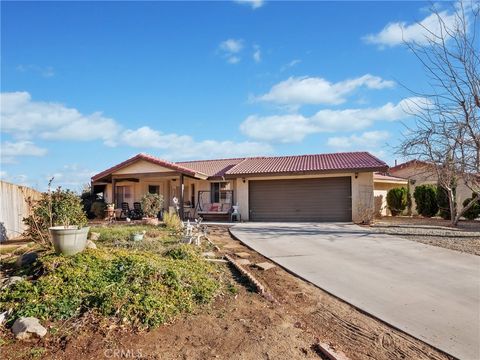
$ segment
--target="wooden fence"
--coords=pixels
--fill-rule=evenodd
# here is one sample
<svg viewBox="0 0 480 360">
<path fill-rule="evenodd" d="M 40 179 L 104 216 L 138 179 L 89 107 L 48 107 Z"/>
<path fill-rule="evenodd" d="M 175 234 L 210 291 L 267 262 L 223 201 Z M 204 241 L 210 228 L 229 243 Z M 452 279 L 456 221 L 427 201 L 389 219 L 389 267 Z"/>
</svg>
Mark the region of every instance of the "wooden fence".
<svg viewBox="0 0 480 360">
<path fill-rule="evenodd" d="M 42 193 L 30 188 L 9 183 L 0 180 L 0 242 L 20 237 L 25 229 L 22 219 L 30 214 L 30 208 L 27 202 L 29 197 L 35 200 L 39 199 Z"/>
</svg>

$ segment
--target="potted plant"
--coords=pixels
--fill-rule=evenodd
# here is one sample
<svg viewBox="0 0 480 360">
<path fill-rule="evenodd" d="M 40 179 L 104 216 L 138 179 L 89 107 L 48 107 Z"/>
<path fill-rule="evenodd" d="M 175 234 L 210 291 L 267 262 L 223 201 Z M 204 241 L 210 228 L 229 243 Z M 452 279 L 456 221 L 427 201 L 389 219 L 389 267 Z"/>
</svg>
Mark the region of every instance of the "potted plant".
<svg viewBox="0 0 480 360">
<path fill-rule="evenodd" d="M 139 241 L 143 240 L 144 236 L 146 233 L 145 229 L 144 231 L 140 232 L 136 232 L 132 233 L 130 237 L 132 241 Z"/>
<path fill-rule="evenodd" d="M 89 229 L 87 226 L 87 218 L 82 206 L 80 199 L 76 194 L 68 190 L 63 191 L 59 188 L 50 195 L 51 203 L 50 213 L 52 226 L 48 228 L 54 248 L 57 254 L 69 255 L 73 255 L 84 250 L 86 246 Z"/>
<path fill-rule="evenodd" d="M 145 218 L 145 223 L 151 225 L 159 225 L 158 215 L 163 207 L 164 201 L 163 196 L 158 194 L 147 193 L 142 197 L 141 201 L 142 209 Z"/>
</svg>

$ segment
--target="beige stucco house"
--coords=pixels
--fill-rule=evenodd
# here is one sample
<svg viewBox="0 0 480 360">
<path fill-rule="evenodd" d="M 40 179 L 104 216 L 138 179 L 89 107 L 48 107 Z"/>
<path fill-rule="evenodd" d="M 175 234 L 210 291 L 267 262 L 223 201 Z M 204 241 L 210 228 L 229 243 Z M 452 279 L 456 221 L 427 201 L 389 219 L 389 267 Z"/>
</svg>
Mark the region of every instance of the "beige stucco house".
<svg viewBox="0 0 480 360">
<path fill-rule="evenodd" d="M 437 176 L 434 169 L 426 162 L 416 160 L 412 160 L 407 162 L 397 165 L 389 169 L 389 173 L 396 177 L 407 179 L 410 184 L 410 191 L 412 195 L 412 213 L 416 215 L 416 205 L 413 196 L 416 187 L 421 185 L 428 184 L 437 185 Z M 456 192 L 457 200 L 457 208 L 462 209 L 464 200 L 471 197 L 472 192 L 465 184 L 461 182 L 457 184 Z"/>
<path fill-rule="evenodd" d="M 237 205 L 242 221 L 361 221 L 365 212 L 374 210 L 374 172 L 385 172 L 388 167 L 385 163 L 367 152 L 344 153 L 270 157 L 257 157 L 179 162 L 170 162 L 145 154 L 139 154 L 92 177 L 92 188 L 95 193 L 102 193 L 107 203 L 114 203 L 118 207 L 127 202 L 132 209 L 134 202 L 139 202 L 145 193 L 151 192 L 163 195 L 166 209 L 174 205 L 173 200 L 175 196 L 182 205 L 179 211 L 190 217 L 206 214 L 230 214 L 233 205 Z"/>
</svg>

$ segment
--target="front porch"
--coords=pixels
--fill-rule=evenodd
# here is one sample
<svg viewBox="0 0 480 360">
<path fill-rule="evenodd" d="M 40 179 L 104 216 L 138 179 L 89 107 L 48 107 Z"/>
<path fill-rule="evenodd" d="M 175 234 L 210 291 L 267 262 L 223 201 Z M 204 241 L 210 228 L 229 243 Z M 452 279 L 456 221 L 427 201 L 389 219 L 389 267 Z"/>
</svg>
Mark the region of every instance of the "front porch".
<svg viewBox="0 0 480 360">
<path fill-rule="evenodd" d="M 126 203 L 130 209 L 135 209 L 135 203 L 140 203 L 143 196 L 148 193 L 160 194 L 164 198 L 163 211 L 176 212 L 177 208 L 174 199 L 178 199 L 178 213 L 182 220 L 193 219 L 199 216 L 209 220 L 231 221 L 230 215 L 235 201 L 234 180 L 226 181 L 211 181 L 195 178 L 181 173 L 175 174 L 158 174 L 145 173 L 141 174 L 112 174 L 110 178 L 92 182 L 92 191 L 101 195 L 106 203 L 114 204 L 117 214 L 122 208 L 122 204 Z"/>
</svg>

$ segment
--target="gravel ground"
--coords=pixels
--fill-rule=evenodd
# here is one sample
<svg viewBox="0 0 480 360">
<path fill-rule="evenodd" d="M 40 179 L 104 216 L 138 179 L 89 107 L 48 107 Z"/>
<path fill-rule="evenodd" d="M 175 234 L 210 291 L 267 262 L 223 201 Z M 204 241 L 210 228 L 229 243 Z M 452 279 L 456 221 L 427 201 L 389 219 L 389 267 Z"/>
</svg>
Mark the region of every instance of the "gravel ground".
<svg viewBox="0 0 480 360">
<path fill-rule="evenodd" d="M 480 224 L 477 222 L 464 222 L 460 224 L 458 228 L 448 227 L 449 223 L 439 219 L 394 218 L 396 219 L 384 218 L 369 227 L 372 232 L 395 235 L 406 239 L 453 250 L 480 256 Z"/>
</svg>

